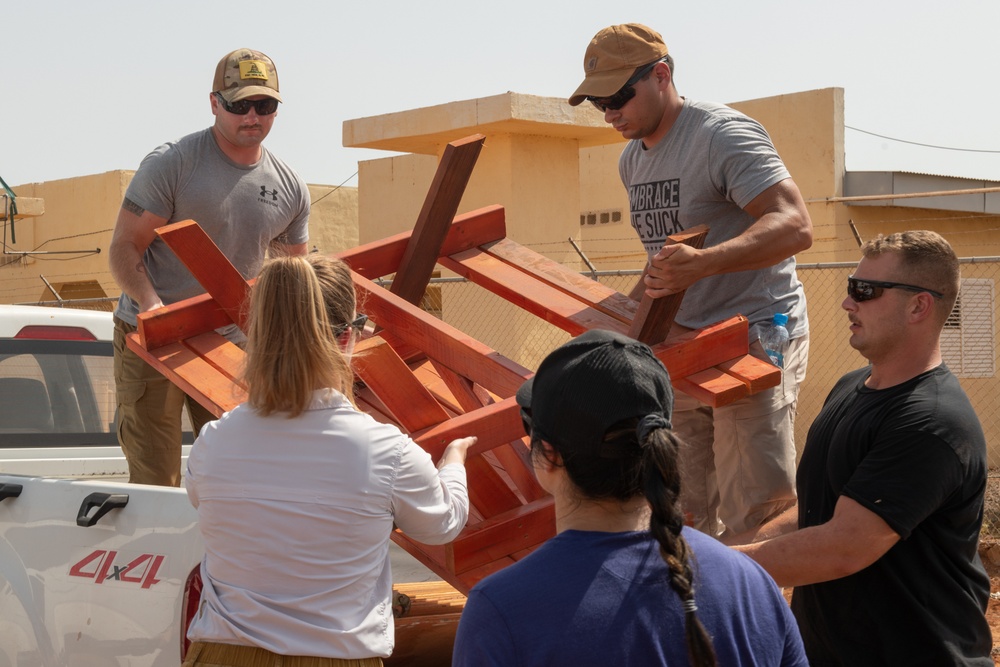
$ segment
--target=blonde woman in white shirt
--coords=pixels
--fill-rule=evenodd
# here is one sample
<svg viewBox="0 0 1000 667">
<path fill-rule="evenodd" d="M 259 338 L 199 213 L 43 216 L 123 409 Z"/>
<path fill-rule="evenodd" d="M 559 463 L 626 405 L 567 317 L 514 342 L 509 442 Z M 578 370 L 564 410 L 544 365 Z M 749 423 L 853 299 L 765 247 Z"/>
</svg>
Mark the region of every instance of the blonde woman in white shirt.
<svg viewBox="0 0 1000 667">
<path fill-rule="evenodd" d="M 187 633 L 192 643 L 183 665 L 270 665 L 332 667 L 381 665 L 394 646 L 389 539 L 394 524 L 417 541 L 438 545 L 453 540 L 466 524 L 469 506 L 464 460 L 474 436 L 451 442 L 435 469 L 430 456 L 395 426 L 379 423 L 355 407 L 350 359 L 355 337 L 367 318 L 356 313 L 354 288 L 347 265 L 338 259 L 315 256 L 275 258 L 265 265 L 252 291 L 245 374 L 249 400 L 203 428 L 189 456 L 185 486 L 198 514 L 206 551 L 201 570 L 204 586 L 200 608 Z"/>
</svg>

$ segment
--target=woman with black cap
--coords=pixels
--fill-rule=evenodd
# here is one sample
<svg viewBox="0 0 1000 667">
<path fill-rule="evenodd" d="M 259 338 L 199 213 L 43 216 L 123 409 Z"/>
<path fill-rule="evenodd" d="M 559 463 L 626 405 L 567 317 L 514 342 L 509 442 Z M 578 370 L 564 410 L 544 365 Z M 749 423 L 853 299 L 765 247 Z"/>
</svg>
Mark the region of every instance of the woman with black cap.
<svg viewBox="0 0 1000 667">
<path fill-rule="evenodd" d="M 687 526 L 679 505 L 678 442 L 669 425 L 673 398 L 668 372 L 648 346 L 616 333 L 595 330 L 584 333 L 552 352 L 517 393 L 539 483 L 554 496 L 557 535 L 524 559 L 481 581 L 471 590 L 458 629 L 452 665 L 789 665 L 807 665 L 796 623 L 774 581 L 751 560 Z"/>
</svg>

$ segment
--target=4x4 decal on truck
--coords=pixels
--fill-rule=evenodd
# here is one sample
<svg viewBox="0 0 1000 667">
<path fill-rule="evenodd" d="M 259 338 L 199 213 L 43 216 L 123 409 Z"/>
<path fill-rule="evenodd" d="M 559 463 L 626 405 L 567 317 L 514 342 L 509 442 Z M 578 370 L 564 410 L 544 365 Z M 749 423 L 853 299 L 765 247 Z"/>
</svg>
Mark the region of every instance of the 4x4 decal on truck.
<svg viewBox="0 0 1000 667">
<path fill-rule="evenodd" d="M 118 555 L 117 551 L 95 550 L 83 559 L 72 565 L 69 572 L 70 576 L 93 579 L 96 584 L 101 584 L 106 581 L 111 580 L 133 583 L 141 583 L 141 588 L 146 589 L 160 582 L 156 575 L 165 557 L 164 555 L 144 554 L 123 565 L 114 563 Z"/>
</svg>

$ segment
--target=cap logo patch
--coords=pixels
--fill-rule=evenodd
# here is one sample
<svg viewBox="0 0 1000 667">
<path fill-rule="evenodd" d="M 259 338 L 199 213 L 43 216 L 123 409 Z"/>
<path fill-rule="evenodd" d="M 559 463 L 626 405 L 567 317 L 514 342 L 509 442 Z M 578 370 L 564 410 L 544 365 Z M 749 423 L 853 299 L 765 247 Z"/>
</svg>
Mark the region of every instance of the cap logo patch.
<svg viewBox="0 0 1000 667">
<path fill-rule="evenodd" d="M 586 71 L 592 71 L 596 69 L 598 62 L 598 58 L 595 56 L 589 59 L 586 65 Z"/>
<path fill-rule="evenodd" d="M 240 80 L 251 79 L 268 80 L 267 69 L 266 65 L 263 61 L 255 60 L 245 60 L 239 62 L 240 76 Z"/>
</svg>

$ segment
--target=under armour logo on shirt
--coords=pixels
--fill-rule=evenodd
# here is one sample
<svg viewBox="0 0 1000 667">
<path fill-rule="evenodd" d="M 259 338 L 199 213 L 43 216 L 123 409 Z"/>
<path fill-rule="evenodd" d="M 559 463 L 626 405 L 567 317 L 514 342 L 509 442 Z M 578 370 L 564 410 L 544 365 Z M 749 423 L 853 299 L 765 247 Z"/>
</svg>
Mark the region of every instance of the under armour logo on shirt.
<svg viewBox="0 0 1000 667">
<path fill-rule="evenodd" d="M 267 195 L 270 195 L 273 201 L 277 201 L 278 197 L 277 196 L 277 189 L 271 190 L 270 191 L 263 185 L 261 185 L 261 189 L 260 196 L 265 199 Z"/>
</svg>

